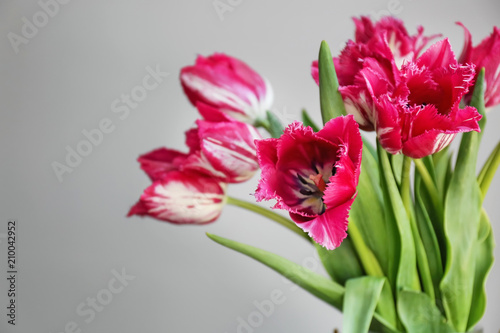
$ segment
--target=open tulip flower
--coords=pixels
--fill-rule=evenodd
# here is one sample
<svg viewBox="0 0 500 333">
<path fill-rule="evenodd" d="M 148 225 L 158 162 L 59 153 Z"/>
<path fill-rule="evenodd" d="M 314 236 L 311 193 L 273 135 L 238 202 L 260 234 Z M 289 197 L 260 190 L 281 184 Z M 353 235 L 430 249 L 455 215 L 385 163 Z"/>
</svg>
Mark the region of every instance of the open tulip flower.
<svg viewBox="0 0 500 333">
<path fill-rule="evenodd" d="M 352 116 L 333 118 L 317 134 L 309 127 L 305 127 L 299 122 L 292 123 L 280 138 L 257 141 L 257 150 L 262 174 L 256 194 L 256 201 L 277 199 L 276 208 L 288 210 L 292 219 L 318 243 L 329 249 L 337 248 L 346 236 L 348 212 L 355 197 L 361 162 L 362 143 L 357 125 Z"/>
<path fill-rule="evenodd" d="M 197 58 L 195 65 L 182 68 L 180 78 L 185 93 L 202 118 L 186 134 L 187 153 L 162 147 L 140 156 L 138 161 L 152 182 L 129 211 L 129 215 L 147 216 L 176 224 L 207 224 L 219 218 L 226 203 L 252 211 L 291 230 L 316 248 L 327 273 L 326 277 L 272 253 L 215 235 L 206 234 L 216 242 L 258 260 L 344 313 L 342 333 L 389 332 L 393 333 L 452 332 L 471 332 L 484 314 L 486 305 L 486 279 L 493 262 L 494 237 L 491 224 L 482 205 L 500 161 L 500 141 L 480 171 L 476 171 L 482 131 L 485 127 L 485 104 L 490 107 L 500 103 L 500 33 L 498 28 L 476 47 L 472 47 L 472 37 L 465 27 L 465 46 L 460 61 L 456 57 L 447 38 L 428 45 L 433 36 L 425 36 L 421 26 L 414 35 L 409 34 L 401 20 L 386 17 L 375 23 L 362 16 L 355 20 L 355 39 L 348 42 L 338 57 L 332 57 L 326 41 L 321 44 L 318 60 L 313 63 L 312 74 L 318 84 L 323 127 L 317 126 L 305 110 L 301 122 L 295 121 L 285 127 L 270 111 L 272 93 L 268 82 L 240 60 L 220 53 Z M 249 181 L 260 168 L 261 173 L 254 196 L 248 198 L 257 201 L 272 201 L 271 208 L 229 196 L 226 188 L 231 184 Z M 448 145 L 457 137 L 462 137 L 458 153 L 454 155 Z M 376 132 L 375 145 L 360 134 L 360 130 Z M 287 211 L 287 218 L 275 209 Z"/>
<path fill-rule="evenodd" d="M 474 107 L 459 108 L 461 99 L 468 91 L 473 82 L 475 72 L 473 65 L 463 65 L 459 66 L 452 52 L 449 42 L 445 39 L 433 45 L 421 56 L 414 62 L 403 65 L 400 75 L 400 79 L 394 88 L 379 80 L 376 73 L 366 74 L 366 88 L 370 91 L 379 91 L 379 95 L 372 94 L 375 107 L 375 128 L 381 144 L 387 151 L 393 154 L 402 153 L 413 158 L 421 158 L 436 153 L 448 145 L 459 132 L 480 131 L 478 121 L 482 118 Z"/>
<path fill-rule="evenodd" d="M 363 16 L 359 19 L 354 18 L 355 26 L 355 41 L 349 40 L 338 58 L 333 58 L 335 65 L 341 92 L 343 96 L 347 112 L 354 115 L 361 129 L 369 131 L 374 129 L 375 122 L 373 94 L 377 94 L 377 90 L 372 92 L 365 85 L 366 76 L 374 72 L 378 79 L 393 88 L 401 76 L 398 70 L 404 64 L 416 60 L 428 43 L 439 35 L 425 36 L 423 32 L 423 27 L 419 26 L 417 35 L 409 35 L 401 20 L 391 17 L 385 17 L 374 24 L 367 16 Z M 315 81 L 319 84 L 318 61 L 313 61 L 311 72 Z"/>
<path fill-rule="evenodd" d="M 460 102 L 474 82 L 474 65 L 468 64 L 459 65 L 447 39 L 437 42 L 421 55 L 417 56 L 430 39 L 435 37 L 424 37 L 421 27 L 417 36 L 409 36 L 399 20 L 385 18 L 374 26 L 368 18 L 356 19 L 356 42 L 348 42 L 340 57 L 334 61 L 338 69 L 339 88 L 345 103 L 347 113 L 354 115 L 361 128 L 365 130 L 375 130 L 382 146 L 392 154 L 402 153 L 413 158 L 421 158 L 437 152 L 447 146 L 459 132 L 479 131 L 478 121 L 482 118 L 476 110 L 470 107 L 459 109 Z M 312 66 L 312 77 L 318 82 L 317 61 Z M 398 66 L 396 63 L 397 58 L 403 59 Z"/>
</svg>

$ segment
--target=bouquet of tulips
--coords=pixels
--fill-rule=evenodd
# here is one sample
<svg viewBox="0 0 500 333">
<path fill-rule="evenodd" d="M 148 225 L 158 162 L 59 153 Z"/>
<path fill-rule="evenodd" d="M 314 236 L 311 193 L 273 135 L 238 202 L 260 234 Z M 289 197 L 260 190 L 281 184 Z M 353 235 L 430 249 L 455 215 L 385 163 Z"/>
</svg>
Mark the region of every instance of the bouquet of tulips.
<svg viewBox="0 0 500 333">
<path fill-rule="evenodd" d="M 375 23 L 362 16 L 355 20 L 355 39 L 348 41 L 339 56 L 332 58 L 328 45 L 322 41 L 318 60 L 312 63 L 312 76 L 319 86 L 322 126 L 315 125 L 306 111 L 302 112 L 303 122 L 296 121 L 284 127 L 270 111 L 273 95 L 269 82 L 240 60 L 223 54 L 198 57 L 195 64 L 181 69 L 180 80 L 185 93 L 202 117 L 186 134 L 187 153 L 165 148 L 156 149 L 139 157 L 138 161 L 152 182 L 128 213 L 179 224 L 205 224 L 216 220 L 227 203 L 258 213 L 289 228 L 316 247 L 329 277 L 323 276 L 272 253 L 214 235 L 207 235 L 214 241 L 258 260 L 344 313 L 343 332 L 466 332 L 474 328 L 484 313 L 486 304 L 485 281 L 493 262 L 494 240 L 490 222 L 481 204 L 500 162 L 500 142 L 483 166 L 476 169 L 478 151 L 488 109 L 500 103 L 500 29 L 495 27 L 492 34 L 475 47 L 465 26 L 465 44 L 458 60 L 448 40 L 438 35 L 425 36 L 422 26 L 411 36 L 400 20 L 388 16 Z M 274 208 L 288 211 L 290 219 L 260 205 L 226 196 L 227 184 L 248 181 L 260 168 L 261 175 L 254 197 L 256 201 L 274 200 Z M 376 145 L 362 137 L 360 130 L 376 132 Z M 461 133 L 458 153 L 452 154 L 448 146 Z"/>
</svg>

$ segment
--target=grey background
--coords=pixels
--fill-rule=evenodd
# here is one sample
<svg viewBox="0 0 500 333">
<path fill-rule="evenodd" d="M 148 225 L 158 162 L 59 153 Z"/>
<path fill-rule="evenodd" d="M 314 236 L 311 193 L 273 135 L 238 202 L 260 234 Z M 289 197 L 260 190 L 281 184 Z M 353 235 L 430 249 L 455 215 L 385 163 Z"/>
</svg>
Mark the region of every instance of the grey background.
<svg viewBox="0 0 500 333">
<path fill-rule="evenodd" d="M 14 328 L 6 323 L 6 243 L 0 243 L 0 332 L 47 333 L 64 332 L 66 324 L 74 321 L 83 332 L 236 332 L 239 317 L 247 319 L 256 309 L 253 301 L 269 300 L 272 290 L 281 290 L 286 300 L 275 307 L 273 314 L 265 318 L 255 332 L 330 332 L 342 322 L 341 314 L 302 290 L 297 290 L 270 269 L 210 241 L 203 233 L 211 232 L 266 249 L 322 272 L 310 245 L 280 226 L 233 207 L 226 207 L 220 219 L 211 225 L 181 227 L 149 219 L 125 218 L 126 213 L 149 182 L 135 161 L 138 155 L 160 146 L 184 149 L 184 133 L 198 116 L 183 94 L 178 79 L 179 68 L 193 63 L 197 54 L 207 55 L 219 51 L 241 58 L 271 81 L 275 94 L 274 111 L 289 121 L 298 118 L 300 109 L 305 106 L 319 121 L 318 89 L 309 74 L 311 61 L 317 56 L 320 40 L 327 39 L 335 55 L 354 32 L 351 17 L 363 14 L 379 15 L 390 11 L 404 20 L 410 32 L 415 32 L 417 24 L 423 24 L 429 34 L 442 33 L 449 36 L 457 55 L 462 47 L 462 30 L 453 23 L 459 20 L 469 27 L 477 43 L 499 24 L 500 3 L 496 0 L 482 1 L 418 1 L 404 0 L 356 1 L 221 1 L 233 4 L 221 19 L 214 8 L 213 0 L 181 1 L 92 1 L 74 0 L 60 7 L 59 12 L 15 53 L 7 37 L 9 31 L 20 35 L 24 16 L 30 20 L 41 9 L 35 1 L 2 0 L 0 8 L 0 233 L 5 233 L 7 219 L 18 219 L 18 293 L 17 324 Z M 103 118 L 109 118 L 115 127 L 74 170 L 59 182 L 50 165 L 55 161 L 64 163 L 67 145 L 74 149 L 84 137 L 81 131 L 95 129 Z M 122 121 L 111 109 L 111 103 L 142 83 L 148 66 L 171 74 Z M 135 278 L 88 323 L 76 311 L 79 305 L 102 292 L 113 278 L 112 270 L 122 269 Z M 500 286 L 500 266 L 497 262 L 492 271 L 487 286 L 489 302 L 482 324 L 486 332 L 497 332 L 500 327 Z M 500 107 L 491 111 L 480 155 L 480 164 L 499 139 Z M 497 176 L 484 204 L 494 224 L 497 242 L 500 238 L 498 199 L 500 180 Z M 251 198 L 258 176 L 249 183 L 230 186 L 229 193 L 240 198 Z"/>
</svg>

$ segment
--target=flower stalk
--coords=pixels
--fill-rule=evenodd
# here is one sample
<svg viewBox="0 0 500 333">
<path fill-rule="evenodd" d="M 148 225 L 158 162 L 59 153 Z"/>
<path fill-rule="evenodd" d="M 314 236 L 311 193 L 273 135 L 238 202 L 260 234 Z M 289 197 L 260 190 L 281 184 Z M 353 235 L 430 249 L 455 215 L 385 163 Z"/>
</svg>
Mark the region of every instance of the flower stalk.
<svg viewBox="0 0 500 333">
<path fill-rule="evenodd" d="M 229 196 L 227 198 L 227 204 L 242 208 L 253 212 L 263 216 L 271 220 L 276 222 L 294 232 L 298 235 L 304 238 L 309 242 L 311 242 L 311 240 L 307 234 L 298 227 L 296 225 L 294 222 L 287 218 L 266 208 L 260 206 L 247 201 L 242 200 Z"/>
<path fill-rule="evenodd" d="M 424 184 L 427 189 L 432 201 L 434 207 L 441 217 L 443 212 L 443 207 L 442 200 L 438 194 L 439 193 L 435 184 L 429 172 L 421 159 L 413 159 L 415 165 L 422 178 Z"/>
<path fill-rule="evenodd" d="M 348 232 L 349 236 L 353 242 L 354 246 L 359 257 L 363 267 L 367 275 L 378 277 L 382 277 L 385 276 L 383 271 L 377 259 L 373 253 L 370 249 L 366 244 L 358 227 L 355 221 L 351 215 L 350 219 Z"/>
</svg>

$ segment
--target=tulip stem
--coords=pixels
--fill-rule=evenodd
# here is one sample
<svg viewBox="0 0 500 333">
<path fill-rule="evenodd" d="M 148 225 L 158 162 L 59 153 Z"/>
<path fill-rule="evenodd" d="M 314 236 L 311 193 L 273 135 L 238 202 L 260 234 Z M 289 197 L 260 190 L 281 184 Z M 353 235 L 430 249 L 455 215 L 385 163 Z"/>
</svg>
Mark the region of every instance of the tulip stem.
<svg viewBox="0 0 500 333">
<path fill-rule="evenodd" d="M 425 249 L 416 221 L 416 214 L 411 195 L 410 180 L 410 175 L 412 160 L 411 158 L 405 155 L 403 159 L 401 182 L 401 197 L 408 216 L 414 241 L 417 260 L 417 264 L 423 288 L 429 297 L 434 301 L 435 299 L 435 292 L 430 271 L 427 255 Z"/>
<path fill-rule="evenodd" d="M 414 159 L 415 165 L 427 189 L 436 210 L 441 217 L 443 214 L 443 210 L 441 198 L 438 195 L 438 191 L 436 186 L 429 172 L 424 164 L 421 159 Z"/>
<path fill-rule="evenodd" d="M 403 159 L 402 173 L 401 178 L 401 188 L 400 190 L 402 200 L 407 213 L 409 217 L 411 213 L 411 206 L 412 200 L 411 202 L 410 180 L 411 158 L 405 155 Z"/>
<path fill-rule="evenodd" d="M 227 204 L 228 204 L 249 210 L 268 218 L 284 226 L 310 242 L 312 242 L 311 238 L 291 220 L 266 208 L 260 206 L 253 203 L 228 196 L 227 199 Z"/>
<path fill-rule="evenodd" d="M 349 236 L 353 242 L 355 249 L 361 261 L 363 267 L 366 273 L 371 276 L 379 277 L 383 277 L 384 275 L 383 271 L 376 257 L 369 247 L 367 246 L 359 229 L 356 223 L 355 216 L 354 214 L 349 217 L 348 232 Z"/>
</svg>

